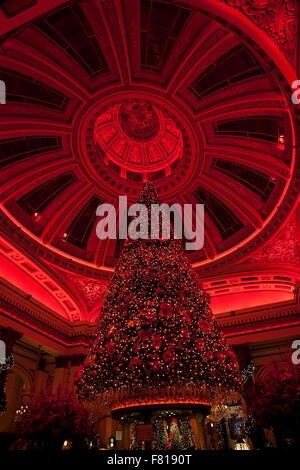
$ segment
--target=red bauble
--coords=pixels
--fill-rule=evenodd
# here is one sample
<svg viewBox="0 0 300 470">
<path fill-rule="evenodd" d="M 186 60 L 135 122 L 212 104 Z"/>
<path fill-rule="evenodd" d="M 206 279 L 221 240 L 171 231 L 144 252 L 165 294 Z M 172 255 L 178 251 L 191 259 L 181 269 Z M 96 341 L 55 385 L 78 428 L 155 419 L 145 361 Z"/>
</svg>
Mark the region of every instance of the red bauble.
<svg viewBox="0 0 300 470">
<path fill-rule="evenodd" d="M 190 330 L 187 328 L 186 327 L 182 334 L 183 338 L 188 338 L 190 335 Z"/>
<path fill-rule="evenodd" d="M 142 329 L 138 332 L 138 333 L 140 341 L 142 342 L 146 340 L 148 337 L 147 333 Z"/>
<path fill-rule="evenodd" d="M 102 356 L 106 351 L 104 350 L 106 349 L 100 346 L 97 346 L 96 351 L 98 354 Z"/>
<path fill-rule="evenodd" d="M 161 345 L 161 336 L 159 334 L 155 334 L 152 339 L 153 341 L 153 345 L 155 349 L 159 349 Z"/>
<path fill-rule="evenodd" d="M 191 319 L 187 311 L 183 311 L 182 313 L 183 313 L 185 321 L 187 324 L 191 324 Z"/>
<path fill-rule="evenodd" d="M 166 319 L 170 319 L 172 317 L 173 313 L 173 306 L 166 303 L 167 302 L 162 302 L 160 306 L 159 316 Z"/>
<path fill-rule="evenodd" d="M 131 365 L 133 366 L 138 365 L 136 366 L 141 365 L 143 364 L 143 362 L 139 357 L 135 357 L 131 359 L 130 364 Z"/>
<path fill-rule="evenodd" d="M 107 350 L 107 352 L 111 355 L 115 352 L 115 348 L 113 343 L 114 342 L 110 341 L 109 342 L 105 344 L 105 346 Z"/>
<path fill-rule="evenodd" d="M 207 358 L 208 360 L 212 360 L 213 359 L 213 355 L 212 351 L 208 350 L 207 353 Z"/>
<path fill-rule="evenodd" d="M 163 354 L 162 356 L 164 361 L 167 362 L 169 362 L 174 359 L 174 357 L 172 353 L 170 352 L 172 351 L 166 350 Z"/>
<path fill-rule="evenodd" d="M 76 384 L 78 383 L 81 378 L 81 377 L 83 370 L 84 367 L 82 363 L 78 368 L 78 369 L 75 375 L 74 382 Z"/>
<path fill-rule="evenodd" d="M 156 317 L 156 314 L 155 309 L 143 309 L 141 312 L 144 317 L 146 320 L 151 322 L 155 321 Z"/>
<path fill-rule="evenodd" d="M 210 330 L 211 328 L 211 327 L 210 323 L 204 320 L 199 320 L 198 325 L 199 328 L 206 330 Z"/>
</svg>

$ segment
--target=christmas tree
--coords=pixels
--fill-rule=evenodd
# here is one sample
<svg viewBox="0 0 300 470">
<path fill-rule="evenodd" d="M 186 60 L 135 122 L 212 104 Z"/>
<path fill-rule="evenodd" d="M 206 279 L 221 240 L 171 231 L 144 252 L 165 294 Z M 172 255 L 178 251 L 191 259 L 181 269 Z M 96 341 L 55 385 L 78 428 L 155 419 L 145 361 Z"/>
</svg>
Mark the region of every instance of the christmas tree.
<svg viewBox="0 0 300 470">
<path fill-rule="evenodd" d="M 128 240 L 121 255 L 105 300 L 102 309 L 96 333 L 78 380 L 79 396 L 84 399 L 98 399 L 112 407 L 125 406 L 136 403 L 144 404 L 161 402 L 168 403 L 215 403 L 227 401 L 234 398 L 239 391 L 241 381 L 236 358 L 226 342 L 214 319 L 209 306 L 209 298 L 202 289 L 178 239 L 149 239 Z M 138 202 L 144 204 L 151 212 L 151 204 L 159 203 L 156 190 L 152 185 L 146 183 Z M 146 223 L 143 230 L 148 228 Z"/>
</svg>

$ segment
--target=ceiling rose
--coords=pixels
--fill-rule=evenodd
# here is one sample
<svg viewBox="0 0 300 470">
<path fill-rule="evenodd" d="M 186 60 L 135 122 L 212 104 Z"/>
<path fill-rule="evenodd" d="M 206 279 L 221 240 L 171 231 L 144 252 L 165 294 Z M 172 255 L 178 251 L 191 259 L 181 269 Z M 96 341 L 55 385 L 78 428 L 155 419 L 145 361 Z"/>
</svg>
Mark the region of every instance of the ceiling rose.
<svg viewBox="0 0 300 470">
<path fill-rule="evenodd" d="M 125 179 L 135 178 L 141 181 L 146 181 L 150 178 L 153 182 L 170 175 L 180 164 L 183 154 L 183 135 L 175 120 L 166 109 L 159 109 L 153 104 L 145 100 L 131 99 L 124 101 L 124 98 L 120 103 L 116 103 L 101 112 L 95 122 L 94 135 L 97 152 L 101 160 L 113 171 Z M 135 177 L 132 173 L 136 173 Z"/>
<path fill-rule="evenodd" d="M 156 135 L 159 128 L 159 120 L 158 115 L 154 107 L 150 103 L 134 101 L 129 101 L 120 105 L 118 110 L 119 112 L 119 122 L 121 126 L 130 136 L 138 141 L 152 139 Z"/>
</svg>

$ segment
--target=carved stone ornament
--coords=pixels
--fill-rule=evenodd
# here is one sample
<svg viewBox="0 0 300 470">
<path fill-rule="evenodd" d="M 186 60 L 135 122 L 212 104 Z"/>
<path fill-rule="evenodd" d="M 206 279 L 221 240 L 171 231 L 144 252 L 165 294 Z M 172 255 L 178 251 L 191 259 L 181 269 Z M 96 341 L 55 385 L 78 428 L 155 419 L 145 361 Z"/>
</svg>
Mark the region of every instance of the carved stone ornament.
<svg viewBox="0 0 300 470">
<path fill-rule="evenodd" d="M 297 42 L 297 15 L 299 7 L 298 0 L 221 0 L 222 2 L 240 10 L 243 13 L 256 25 L 265 31 L 272 40 L 280 49 L 291 64 L 295 65 L 296 60 Z"/>
</svg>

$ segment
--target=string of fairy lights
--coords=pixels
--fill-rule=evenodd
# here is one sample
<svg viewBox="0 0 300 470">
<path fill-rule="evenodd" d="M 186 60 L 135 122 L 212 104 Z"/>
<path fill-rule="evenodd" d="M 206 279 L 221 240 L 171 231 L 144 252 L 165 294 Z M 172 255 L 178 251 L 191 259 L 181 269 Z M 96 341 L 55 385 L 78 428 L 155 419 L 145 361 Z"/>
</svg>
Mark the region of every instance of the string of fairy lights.
<svg viewBox="0 0 300 470">
<path fill-rule="evenodd" d="M 128 241 L 123 250 L 102 309 L 98 326 L 93 342 L 78 380 L 79 394 L 82 399 L 105 393 L 107 398 L 115 393 L 139 391 L 152 388 L 179 387 L 188 384 L 212 390 L 222 387 L 231 390 L 240 388 L 241 378 L 235 356 L 227 344 L 213 317 L 209 304 L 208 296 L 204 293 L 182 249 L 180 241 L 175 239 L 140 239 Z M 152 185 L 147 185 L 141 195 L 139 202 L 146 205 L 150 213 L 150 204 L 159 202 L 156 192 Z M 147 220 L 142 229 L 147 228 Z"/>
</svg>

